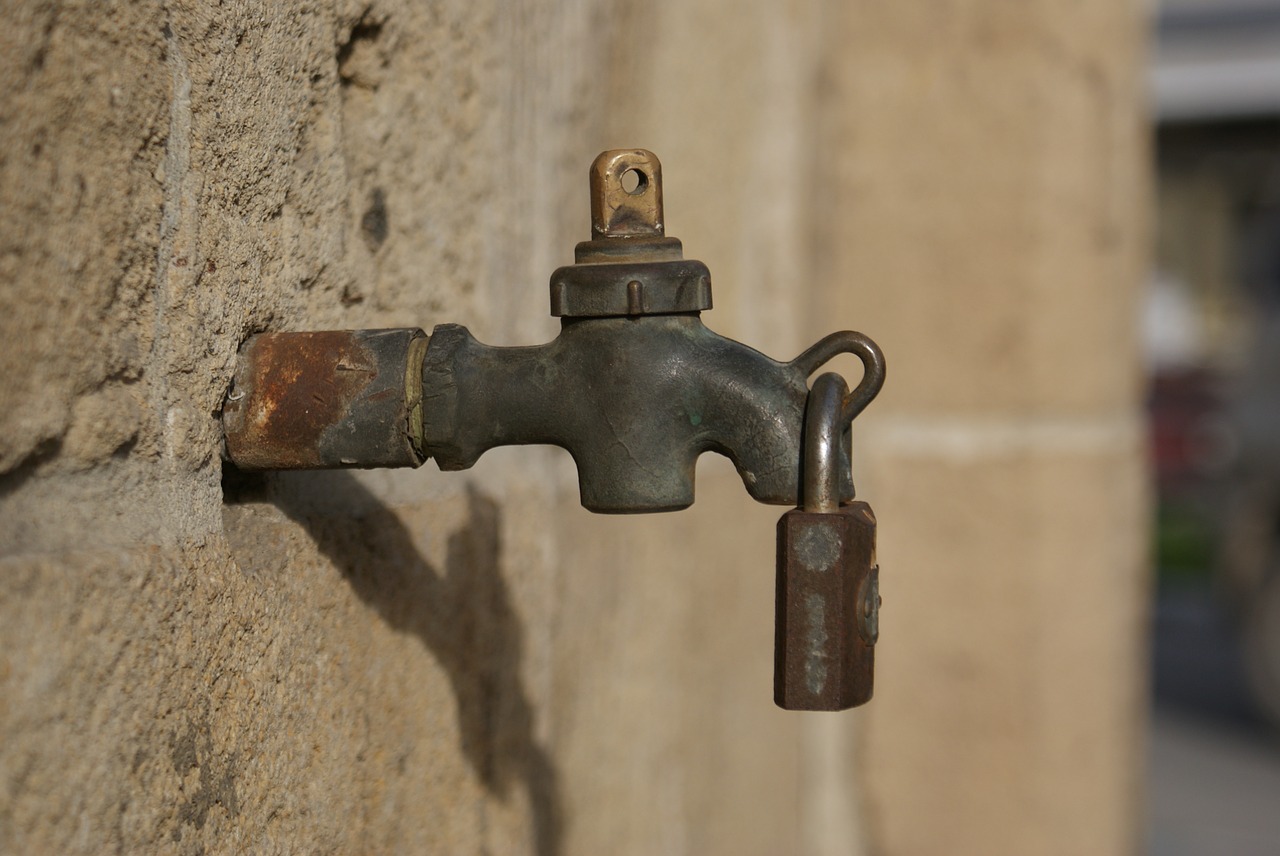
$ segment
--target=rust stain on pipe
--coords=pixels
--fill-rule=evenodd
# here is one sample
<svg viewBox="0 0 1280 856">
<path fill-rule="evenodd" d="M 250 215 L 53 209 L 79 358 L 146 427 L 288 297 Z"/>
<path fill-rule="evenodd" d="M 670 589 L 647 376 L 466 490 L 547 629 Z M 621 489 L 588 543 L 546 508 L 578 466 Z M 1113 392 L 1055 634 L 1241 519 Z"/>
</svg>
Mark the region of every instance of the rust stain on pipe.
<svg viewBox="0 0 1280 856">
<path fill-rule="evenodd" d="M 243 470 L 360 467 L 361 468 L 417 466 L 422 462 L 420 392 L 411 381 L 425 351 L 426 337 L 420 329 L 337 331 L 261 334 L 250 339 L 241 350 L 235 378 L 222 411 L 228 458 Z"/>
</svg>

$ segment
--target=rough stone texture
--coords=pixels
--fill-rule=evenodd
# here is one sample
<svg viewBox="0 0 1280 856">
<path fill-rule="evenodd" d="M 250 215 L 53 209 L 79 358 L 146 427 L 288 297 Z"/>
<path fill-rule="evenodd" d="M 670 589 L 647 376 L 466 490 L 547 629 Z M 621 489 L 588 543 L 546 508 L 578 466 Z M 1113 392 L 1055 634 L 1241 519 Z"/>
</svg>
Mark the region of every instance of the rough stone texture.
<svg viewBox="0 0 1280 856">
<path fill-rule="evenodd" d="M 624 5 L 597 1 L 17 2 L 0 33 L 0 599 L 0 853 L 405 852 L 519 854 L 992 852 L 993 827 L 1009 853 L 1121 853 L 1132 843 L 1141 493 L 1135 436 L 1132 295 L 1141 253 L 1136 10 L 1125 4 L 896 4 L 703 0 Z M 773 523 L 780 510 L 754 506 L 723 461 L 701 466 L 698 505 L 681 515 L 601 519 L 577 509 L 571 462 L 554 450 L 495 450 L 471 472 L 303 473 L 223 480 L 217 414 L 239 343 L 255 331 L 465 323 L 484 341 L 516 345 L 551 337 L 545 278 L 587 234 L 586 167 L 601 148 L 647 145 L 663 158 L 669 231 L 712 268 L 717 304 L 707 323 L 782 358 L 834 327 L 860 327 L 891 354 L 890 387 L 857 432 L 860 487 L 880 513 L 886 606 L 878 697 L 866 718 L 787 714 L 771 707 Z M 965 596 L 983 632 L 956 645 Z M 1089 634 L 1062 617 L 1084 611 Z"/>
</svg>

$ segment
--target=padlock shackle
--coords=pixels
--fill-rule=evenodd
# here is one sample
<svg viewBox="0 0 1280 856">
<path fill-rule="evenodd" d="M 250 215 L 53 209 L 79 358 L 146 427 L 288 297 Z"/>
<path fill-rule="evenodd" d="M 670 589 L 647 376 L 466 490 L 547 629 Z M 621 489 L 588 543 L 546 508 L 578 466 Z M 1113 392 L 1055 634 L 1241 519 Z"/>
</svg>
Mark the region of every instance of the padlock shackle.
<svg viewBox="0 0 1280 856">
<path fill-rule="evenodd" d="M 841 439 L 850 424 L 843 418 L 849 390 L 844 378 L 839 373 L 827 372 L 817 378 L 809 394 L 805 414 L 802 502 L 804 511 L 829 513 L 836 511 L 840 504 Z"/>
</svg>

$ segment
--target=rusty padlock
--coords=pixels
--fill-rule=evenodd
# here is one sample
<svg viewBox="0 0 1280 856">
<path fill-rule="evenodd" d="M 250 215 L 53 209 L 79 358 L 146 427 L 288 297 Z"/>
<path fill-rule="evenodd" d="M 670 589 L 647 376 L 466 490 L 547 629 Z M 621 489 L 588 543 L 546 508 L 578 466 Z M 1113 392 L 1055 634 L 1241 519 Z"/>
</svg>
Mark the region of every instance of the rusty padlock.
<svg viewBox="0 0 1280 856">
<path fill-rule="evenodd" d="M 775 662 L 775 702 L 781 709 L 839 711 L 866 703 L 872 697 L 874 657 L 880 603 L 875 543 L 876 520 L 868 504 L 859 501 L 841 502 L 840 444 L 849 442 L 850 405 L 847 385 L 839 374 L 828 373 L 819 377 L 812 388 L 805 414 L 803 506 L 785 513 L 778 524 Z"/>
</svg>

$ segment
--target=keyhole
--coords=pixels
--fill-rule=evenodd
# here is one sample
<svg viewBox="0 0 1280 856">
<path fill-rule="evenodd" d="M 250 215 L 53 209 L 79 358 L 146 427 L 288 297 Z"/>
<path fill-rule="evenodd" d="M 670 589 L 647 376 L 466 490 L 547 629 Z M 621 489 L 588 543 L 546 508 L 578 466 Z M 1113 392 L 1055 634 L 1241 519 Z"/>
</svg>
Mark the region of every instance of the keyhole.
<svg viewBox="0 0 1280 856">
<path fill-rule="evenodd" d="M 648 184 L 648 177 L 643 171 L 633 168 L 625 171 L 621 177 L 620 183 L 624 191 L 631 195 L 638 195 L 644 192 Z"/>
</svg>

